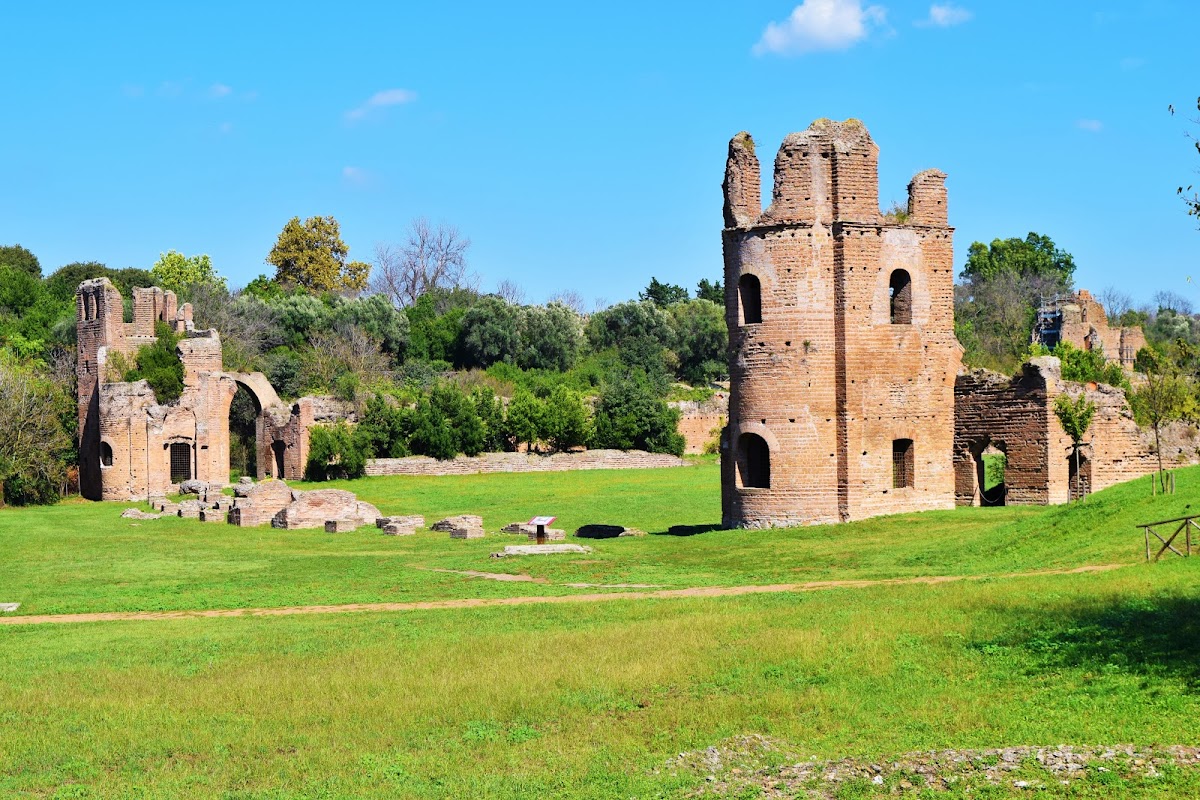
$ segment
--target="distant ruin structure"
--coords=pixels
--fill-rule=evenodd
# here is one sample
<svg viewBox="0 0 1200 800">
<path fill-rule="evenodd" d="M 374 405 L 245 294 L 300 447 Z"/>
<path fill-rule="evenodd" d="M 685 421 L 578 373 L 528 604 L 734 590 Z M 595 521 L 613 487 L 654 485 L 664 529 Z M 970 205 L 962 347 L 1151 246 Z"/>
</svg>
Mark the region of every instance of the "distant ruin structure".
<svg viewBox="0 0 1200 800">
<path fill-rule="evenodd" d="M 775 159 L 772 201 L 764 212 L 760 196 L 760 167 L 751 135 L 740 132 L 729 144 L 724 184 L 724 276 L 731 384 L 728 425 L 722 439 L 722 522 L 728 527 L 764 527 L 847 521 L 888 513 L 950 508 L 955 505 L 954 436 L 954 384 L 962 353 L 953 331 L 953 229 L 948 225 L 946 175 L 936 170 L 921 171 L 909 184 L 907 214 L 884 216 L 879 208 L 878 149 L 862 122 L 817 120 L 804 132 L 787 135 Z"/>
<path fill-rule="evenodd" d="M 1060 360 L 1053 357 L 1039 357 L 1028 362 L 1016 378 L 977 369 L 959 376 L 956 383 L 955 446 L 956 502 L 960 505 L 988 505 L 1059 504 L 1155 471 L 1158 465 L 1147 436 L 1134 421 L 1122 389 L 1105 385 L 1069 383 L 1062 380 Z M 1097 407 L 1076 469 L 1071 439 L 1064 432 L 1054 412 L 1054 399 L 1065 393 L 1075 397 L 1082 393 Z M 984 492 L 984 454 L 1004 455 L 1003 484 Z"/>
<path fill-rule="evenodd" d="M 1052 349 L 1061 342 L 1067 342 L 1081 350 L 1102 352 L 1109 363 L 1115 362 L 1127 369 L 1133 368 L 1137 352 L 1146 346 L 1146 339 L 1141 326 L 1111 327 L 1104 308 L 1085 288 L 1076 293 L 1044 299 L 1040 305 L 1032 338 L 1033 342 Z"/>
<path fill-rule="evenodd" d="M 222 367 L 221 341 L 217 330 L 195 330 L 190 303 L 180 306 L 174 293 L 157 287 L 133 289 L 133 321 L 124 322 L 122 295 L 106 277 L 82 282 L 77 291 L 77 355 L 80 474 L 80 492 L 89 499 L 131 501 L 166 495 L 184 481 L 198 480 L 217 485 L 228 485 L 230 473 L 229 409 L 239 386 L 248 391 L 256 406 L 256 452 L 259 477 L 301 478 L 307 458 L 308 431 L 318 416 L 314 398 L 304 398 L 290 407 L 284 405 L 264 375 L 226 372 Z M 174 404 L 160 404 L 146 381 L 125 382 L 109 368 L 116 353 L 132 360 L 140 347 L 154 343 L 158 323 L 184 336 L 176 348 L 184 369 L 184 393 Z"/>
</svg>

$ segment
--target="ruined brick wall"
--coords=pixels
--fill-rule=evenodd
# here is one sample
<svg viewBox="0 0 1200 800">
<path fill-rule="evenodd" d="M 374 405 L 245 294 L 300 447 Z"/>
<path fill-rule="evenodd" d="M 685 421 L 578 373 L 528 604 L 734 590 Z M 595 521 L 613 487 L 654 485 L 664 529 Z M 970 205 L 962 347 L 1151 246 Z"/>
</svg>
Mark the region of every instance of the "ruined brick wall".
<svg viewBox="0 0 1200 800">
<path fill-rule="evenodd" d="M 1075 398 L 1082 392 L 1097 408 L 1085 440 L 1088 445 L 1081 451 L 1080 482 L 1085 492 L 1096 491 L 1152 472 L 1158 467 L 1148 435 L 1137 426 L 1128 407 L 1124 391 L 1115 386 L 1063 382 L 1058 358 L 1042 357 L 1025 364 L 1021 374 L 1013 378 L 981 370 L 959 376 L 956 383 L 955 444 L 956 499 L 959 505 L 981 505 L 982 466 L 979 455 L 991 445 L 1007 454 L 1006 478 L 1006 504 L 1057 504 L 1069 501 L 1076 491 L 1071 439 L 1064 433 L 1053 409 L 1056 396 L 1065 393 Z"/>
<path fill-rule="evenodd" d="M 412 475 L 435 476 L 522 472 L 552 472 L 603 469 L 641 469 L 685 466 L 686 461 L 668 454 L 652 454 L 641 451 L 589 450 L 588 451 L 542 455 L 523 453 L 487 453 L 472 457 L 460 455 L 452 459 L 440 461 L 426 456 L 415 456 L 393 459 L 369 459 L 365 471 L 368 476 L 397 475 Z"/>
<path fill-rule="evenodd" d="M 1111 327 L 1102 304 L 1093 297 L 1087 289 L 1081 289 L 1062 306 L 1062 321 L 1059 340 L 1068 342 L 1079 349 L 1088 350 L 1101 349 L 1109 362 L 1118 362 L 1127 368 L 1132 368 L 1138 350 L 1146 346 L 1145 336 L 1140 326 L 1126 327 Z"/>
<path fill-rule="evenodd" d="M 124 323 L 121 293 L 106 278 L 81 282 L 77 295 L 81 494 L 92 499 L 137 500 L 172 492 L 172 449 L 186 454 L 186 475 L 213 484 L 226 484 L 229 476 L 229 410 L 239 383 L 248 387 L 260 407 L 280 405 L 264 376 L 222 373 L 221 344 L 217 331 L 194 331 L 190 304 L 178 307 L 175 295 L 156 287 L 134 289 L 133 322 Z M 184 369 L 184 391 L 176 402 L 162 406 L 146 382 L 106 382 L 109 359 L 118 352 L 132 357 L 138 347 L 156 341 L 155 326 L 162 322 L 184 335 L 177 347 Z"/>
<path fill-rule="evenodd" d="M 689 401 L 678 401 L 668 404 L 680 411 L 680 418 L 676 429 L 685 438 L 685 454 L 701 454 L 709 443 L 718 439 L 728 417 L 728 392 L 717 392 L 711 399 L 703 402 Z"/>
<path fill-rule="evenodd" d="M 878 149 L 861 122 L 818 120 L 805 132 L 788 135 L 776 158 L 771 207 L 758 215 L 750 179 L 758 169 L 751 138 L 743 132 L 730 143 L 725 182 L 725 282 L 731 387 L 728 430 L 722 445 L 723 520 L 726 526 L 760 527 L 844 521 L 881 514 L 949 507 L 954 503 L 953 440 L 953 382 L 962 353 L 953 335 L 953 230 L 948 227 L 944 174 L 932 170 L 918 174 L 909 187 L 909 224 L 884 220 L 878 208 Z M 894 487 L 893 452 L 911 440 L 910 486 Z M 905 275 L 900 314 L 893 313 L 892 293 Z"/>
</svg>

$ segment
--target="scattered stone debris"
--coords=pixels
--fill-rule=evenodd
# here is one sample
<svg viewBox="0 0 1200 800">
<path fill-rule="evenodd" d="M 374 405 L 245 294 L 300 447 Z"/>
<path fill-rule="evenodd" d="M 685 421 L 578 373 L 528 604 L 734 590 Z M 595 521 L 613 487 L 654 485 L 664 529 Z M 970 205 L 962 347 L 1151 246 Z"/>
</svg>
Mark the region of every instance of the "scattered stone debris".
<svg viewBox="0 0 1200 800">
<path fill-rule="evenodd" d="M 22 603 L 0 603 L 0 612 L 6 613 L 13 612 L 17 611 Z"/>
<path fill-rule="evenodd" d="M 210 490 L 210 484 L 201 480 L 192 479 L 185 481 L 179 485 L 179 490 L 180 494 L 185 494 L 206 495 Z M 216 492 L 220 492 L 220 487 L 215 487 Z"/>
<path fill-rule="evenodd" d="M 618 525 L 592 524 L 583 526 L 577 529 L 574 535 L 579 538 L 592 539 L 603 539 L 625 537 L 634 537 L 647 536 L 646 532 L 639 529 Z"/>
<path fill-rule="evenodd" d="M 682 753 L 666 762 L 669 773 L 690 772 L 703 777 L 704 783 L 693 796 L 737 796 L 754 792 L 754 796 L 766 798 L 803 797 L 836 798 L 858 787 L 885 786 L 891 795 L 925 795 L 949 791 L 968 792 L 974 787 L 1009 787 L 1036 791 L 1052 784 L 1066 785 L 1091 775 L 1112 772 L 1124 778 L 1156 778 L 1169 767 L 1200 767 L 1200 747 L 1068 746 L 1047 747 L 1023 746 L 983 750 L 947 750 L 912 753 L 893 759 L 870 760 L 851 758 L 834 761 L 805 758 L 765 736 L 737 736 L 701 751 Z M 783 758 L 796 761 L 789 766 L 771 766 Z"/>
<path fill-rule="evenodd" d="M 136 508 L 131 508 L 123 511 L 119 517 L 123 518 L 141 520 L 156 520 L 160 518 L 159 514 L 148 513 Z"/>
<path fill-rule="evenodd" d="M 201 522 L 214 523 L 226 523 L 228 520 L 228 513 L 219 509 L 214 504 L 214 508 L 205 509 L 200 512 L 199 518 Z"/>
<path fill-rule="evenodd" d="M 239 526 L 257 526 L 272 522 L 276 515 L 293 501 L 293 492 L 283 480 L 269 480 L 252 486 L 238 485 L 234 487 L 235 499 L 229 518 L 230 523 Z"/>
<path fill-rule="evenodd" d="M 327 528 L 327 523 L 334 520 L 342 530 L 352 530 L 373 524 L 382 515 L 375 506 L 357 499 L 355 494 L 346 490 L 323 489 L 293 493 L 294 500 L 274 516 L 271 521 L 272 527 L 289 529 L 304 528 Z"/>
<path fill-rule="evenodd" d="M 200 512 L 208 508 L 208 504 L 200 500 L 185 500 L 180 503 L 177 513 L 180 518 L 200 519 Z"/>
<path fill-rule="evenodd" d="M 502 552 L 492 553 L 491 558 L 501 558 L 514 556 L 542 555 L 568 553 L 591 553 L 593 548 L 575 544 L 544 544 L 542 545 L 513 545 L 505 546 Z"/>
<path fill-rule="evenodd" d="M 476 515 L 459 515 L 438 521 L 431 526 L 431 530 L 439 532 L 449 532 L 450 538 L 465 539 L 483 538 L 485 534 L 481 517 Z"/>
<path fill-rule="evenodd" d="M 243 476 L 238 480 L 238 485 L 247 486 L 251 486 L 255 484 L 254 479 L 248 476 Z"/>
<path fill-rule="evenodd" d="M 523 522 L 512 522 L 501 528 L 501 533 L 512 533 L 527 534 L 531 532 L 536 533 L 536 527 Z"/>
<path fill-rule="evenodd" d="M 418 528 L 423 528 L 425 524 L 424 516 L 419 515 L 404 515 L 400 516 L 382 517 L 376 519 L 376 525 L 384 535 L 401 536 L 414 535 Z"/>
</svg>

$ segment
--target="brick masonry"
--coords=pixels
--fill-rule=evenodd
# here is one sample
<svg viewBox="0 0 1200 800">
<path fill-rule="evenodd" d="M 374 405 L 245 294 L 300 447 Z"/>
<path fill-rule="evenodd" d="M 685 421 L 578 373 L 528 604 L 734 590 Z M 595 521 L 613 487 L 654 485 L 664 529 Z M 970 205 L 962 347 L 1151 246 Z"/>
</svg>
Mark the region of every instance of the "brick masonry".
<svg viewBox="0 0 1200 800">
<path fill-rule="evenodd" d="M 285 407 L 263 374 L 223 372 L 221 342 L 217 330 L 195 330 L 190 303 L 179 306 L 175 294 L 156 287 L 133 289 L 133 322 L 124 323 L 122 295 L 106 277 L 82 282 L 77 291 L 77 354 L 80 473 L 81 494 L 93 500 L 140 500 L 173 493 L 172 454 L 190 478 L 221 486 L 229 484 L 229 409 L 239 386 L 251 393 L 259 411 L 257 426 L 258 476 L 302 478 L 311 425 L 321 422 L 324 405 L 320 398 L 303 398 L 290 408 Z M 176 347 L 184 368 L 184 392 L 173 404 L 160 404 L 147 382 L 121 382 L 114 368 L 118 356 L 129 362 L 142 346 L 154 343 L 160 322 L 183 336 Z"/>
<path fill-rule="evenodd" d="M 955 445 L 956 502 L 960 505 L 1005 504 L 1059 504 L 1076 496 L 1071 440 L 1062 430 L 1053 409 L 1056 396 L 1066 393 L 1074 398 L 1084 392 L 1097 409 L 1085 439 L 1090 445 L 1081 451 L 1079 488 L 1083 494 L 1151 473 L 1158 467 L 1149 436 L 1134 422 L 1122 389 L 1105 385 L 1069 383 L 1062 380 L 1060 359 L 1042 356 L 1024 365 L 1022 373 L 1013 378 L 979 369 L 959 376 L 955 386 Z M 1006 454 L 1005 491 L 984 498 L 981 492 L 982 453 L 990 448 Z"/>
<path fill-rule="evenodd" d="M 1110 327 L 1104 307 L 1085 288 L 1072 295 L 1061 307 L 1062 320 L 1060 334 L 1060 340 L 1069 342 L 1077 348 L 1085 350 L 1101 350 L 1109 362 L 1118 362 L 1127 368 L 1132 368 L 1138 351 L 1147 345 L 1141 326 L 1125 327 Z"/>
<path fill-rule="evenodd" d="M 728 426 L 722 440 L 722 518 L 727 527 L 765 527 L 846 521 L 887 513 L 945 508 L 954 506 L 953 432 L 954 380 L 961 363 L 961 349 L 953 335 L 953 229 L 948 226 L 945 174 L 931 170 L 917 174 L 909 185 L 908 221 L 902 223 L 881 216 L 878 201 L 878 148 L 861 122 L 818 120 L 805 132 L 788 135 L 776 155 L 772 204 L 763 212 L 759 192 L 759 166 L 751 136 L 741 132 L 730 141 L 725 180 L 724 270 L 731 384 Z M 896 448 L 911 459 L 909 486 L 896 486 L 893 463 Z"/>
</svg>

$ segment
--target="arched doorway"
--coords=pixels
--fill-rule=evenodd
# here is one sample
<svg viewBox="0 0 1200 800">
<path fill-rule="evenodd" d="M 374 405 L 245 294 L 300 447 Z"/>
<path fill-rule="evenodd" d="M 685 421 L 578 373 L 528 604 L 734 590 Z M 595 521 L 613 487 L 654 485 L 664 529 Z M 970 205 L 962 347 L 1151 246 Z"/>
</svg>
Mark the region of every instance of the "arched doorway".
<svg viewBox="0 0 1200 800">
<path fill-rule="evenodd" d="M 243 476 L 248 476 L 256 479 L 260 477 L 258 461 L 259 452 L 258 441 L 259 418 L 261 411 L 257 398 L 244 384 L 237 382 L 237 390 L 230 405 L 229 416 L 229 469 L 231 481 Z"/>
<path fill-rule="evenodd" d="M 272 451 L 274 459 L 274 465 L 275 467 L 274 476 L 278 478 L 284 477 L 285 473 L 285 457 L 287 446 L 283 440 L 275 440 L 272 444 Z"/>
<path fill-rule="evenodd" d="M 760 436 L 754 433 L 742 433 L 738 440 L 737 455 L 737 466 L 739 481 L 742 488 L 770 488 L 771 481 L 770 449 L 767 442 Z"/>
</svg>

